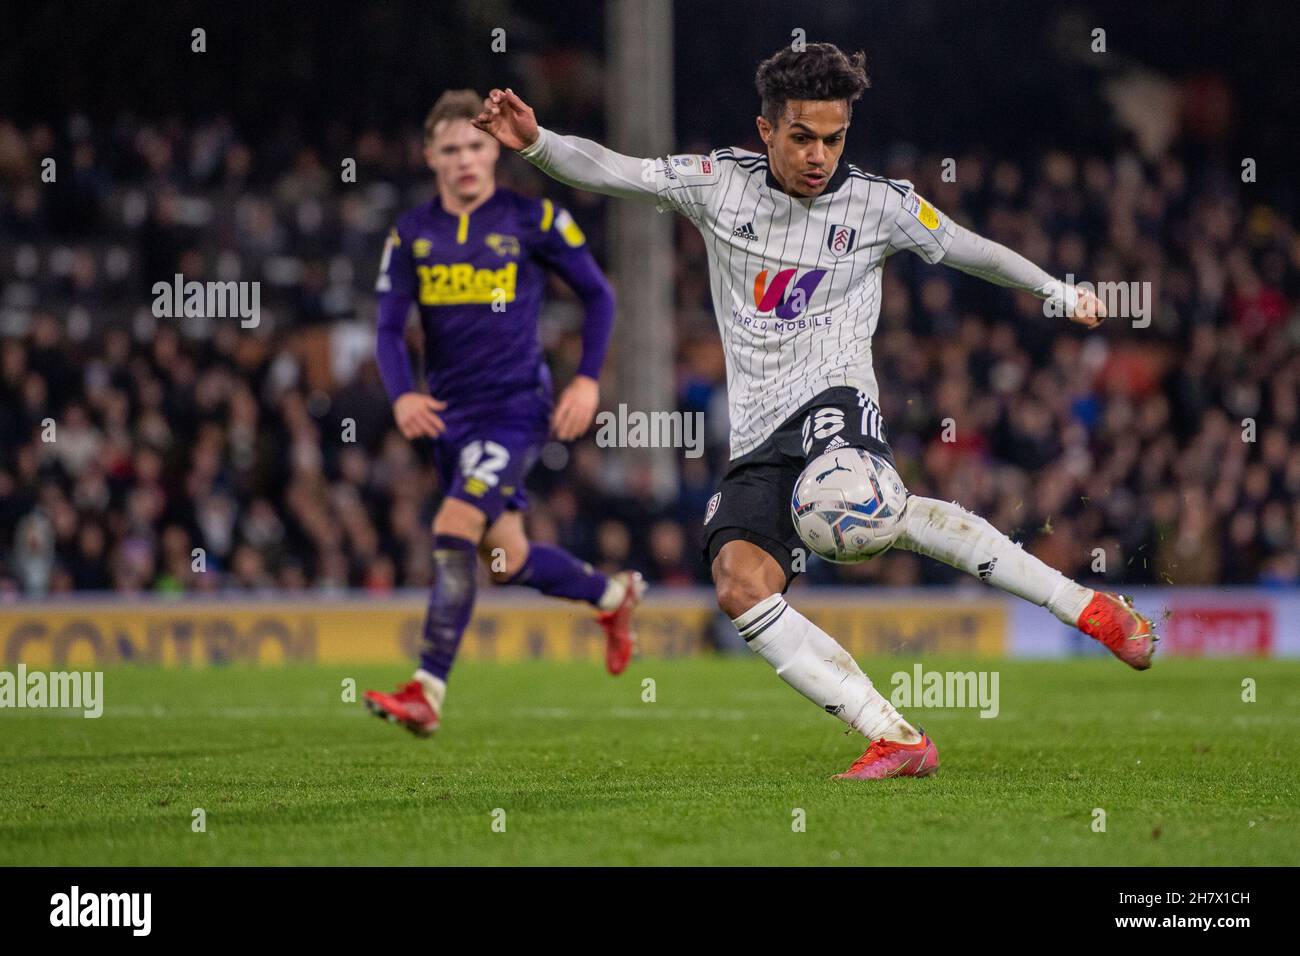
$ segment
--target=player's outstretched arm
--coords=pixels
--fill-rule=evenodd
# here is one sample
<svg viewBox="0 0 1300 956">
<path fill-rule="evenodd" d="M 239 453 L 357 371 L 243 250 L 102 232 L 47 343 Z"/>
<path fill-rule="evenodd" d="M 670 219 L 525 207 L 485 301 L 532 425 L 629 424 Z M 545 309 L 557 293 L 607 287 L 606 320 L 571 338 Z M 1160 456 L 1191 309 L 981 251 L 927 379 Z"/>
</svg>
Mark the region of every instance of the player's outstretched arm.
<svg viewBox="0 0 1300 956">
<path fill-rule="evenodd" d="M 495 137 L 503 146 L 518 151 L 522 157 L 555 179 L 573 187 L 617 197 L 657 201 L 659 197 L 653 172 L 656 160 L 635 158 L 618 153 L 590 140 L 574 136 L 562 136 L 539 126 L 532 109 L 510 90 L 493 89 L 485 100 L 483 111 L 472 121 L 473 125 Z"/>
<path fill-rule="evenodd" d="M 1063 304 L 1062 312 L 1074 321 L 1094 329 L 1107 317 L 1104 304 L 1089 290 L 1066 285 L 1014 251 L 949 221 L 948 228 L 951 234 L 951 242 L 941 261 L 945 264 L 998 285 L 1028 291 L 1043 299 L 1059 298 Z"/>
<path fill-rule="evenodd" d="M 517 151 L 524 150 L 538 139 L 539 129 L 532 107 L 527 106 L 512 90 L 502 90 L 493 88 L 484 102 L 483 110 L 471 123 L 479 129 L 491 135 L 507 148 Z"/>
</svg>

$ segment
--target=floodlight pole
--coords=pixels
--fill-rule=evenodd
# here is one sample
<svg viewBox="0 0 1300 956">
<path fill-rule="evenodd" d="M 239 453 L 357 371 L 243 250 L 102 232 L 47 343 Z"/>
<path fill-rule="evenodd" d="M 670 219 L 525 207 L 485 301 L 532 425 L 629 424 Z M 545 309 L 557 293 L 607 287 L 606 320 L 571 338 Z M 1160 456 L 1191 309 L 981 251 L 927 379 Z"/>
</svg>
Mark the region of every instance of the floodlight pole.
<svg viewBox="0 0 1300 956">
<path fill-rule="evenodd" d="M 614 337 L 619 402 L 626 402 L 629 411 L 671 412 L 676 410 L 674 374 L 674 311 L 672 215 L 658 213 L 651 203 L 616 200 L 608 204 L 610 219 L 610 266 L 616 285 L 617 301 Z M 608 141 L 612 150 L 639 157 L 663 157 L 674 151 L 672 24 L 672 0 L 612 0 L 607 7 L 606 48 Z M 625 451 L 625 464 L 648 461 L 653 471 L 655 496 L 665 499 L 675 496 L 677 488 L 677 460 L 683 449 L 647 448 Z M 611 396 L 602 396 L 607 406 Z"/>
</svg>

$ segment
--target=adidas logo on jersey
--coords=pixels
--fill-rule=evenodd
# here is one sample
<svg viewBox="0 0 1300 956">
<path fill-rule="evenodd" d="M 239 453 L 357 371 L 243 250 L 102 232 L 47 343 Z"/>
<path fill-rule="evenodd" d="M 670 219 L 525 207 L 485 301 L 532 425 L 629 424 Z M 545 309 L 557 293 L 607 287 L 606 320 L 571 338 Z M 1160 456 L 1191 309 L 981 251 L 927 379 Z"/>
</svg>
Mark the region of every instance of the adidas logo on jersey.
<svg viewBox="0 0 1300 956">
<path fill-rule="evenodd" d="M 753 227 L 752 222 L 748 222 L 743 225 L 735 229 L 732 233 L 733 237 L 738 237 L 748 241 L 756 240 L 758 237 Z"/>
<path fill-rule="evenodd" d="M 824 453 L 836 450 L 842 447 L 847 447 L 848 443 L 842 436 L 834 436 L 827 444 L 823 452 Z"/>
</svg>

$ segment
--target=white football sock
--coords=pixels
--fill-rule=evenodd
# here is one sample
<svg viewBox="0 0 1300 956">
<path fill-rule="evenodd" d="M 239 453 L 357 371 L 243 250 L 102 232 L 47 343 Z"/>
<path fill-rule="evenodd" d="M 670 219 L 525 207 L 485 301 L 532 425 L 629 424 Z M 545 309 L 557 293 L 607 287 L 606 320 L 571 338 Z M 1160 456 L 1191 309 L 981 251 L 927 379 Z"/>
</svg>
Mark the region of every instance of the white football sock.
<svg viewBox="0 0 1300 956">
<path fill-rule="evenodd" d="M 625 575 L 609 575 L 607 579 L 607 584 L 597 605 L 599 611 L 608 612 L 617 609 L 622 603 L 627 591 L 628 584 Z"/>
<path fill-rule="evenodd" d="M 781 594 L 773 594 L 734 620 L 735 625 L 750 647 L 773 666 L 780 677 L 802 694 L 873 741 L 882 737 L 904 743 L 920 741 L 920 735 L 873 686 L 851 655 L 832 638 L 785 602 Z"/>
<path fill-rule="evenodd" d="M 441 714 L 446 690 L 446 682 L 423 669 L 418 669 L 414 675 L 414 679 L 421 684 L 426 696 L 436 713 Z"/>
<path fill-rule="evenodd" d="M 928 556 L 980 578 L 984 582 L 1050 610 L 1061 621 L 1074 626 L 1094 594 L 1093 590 L 1077 584 L 1026 551 L 985 520 L 953 503 L 914 495 L 909 497 L 902 517 L 903 529 L 893 546 Z"/>
</svg>

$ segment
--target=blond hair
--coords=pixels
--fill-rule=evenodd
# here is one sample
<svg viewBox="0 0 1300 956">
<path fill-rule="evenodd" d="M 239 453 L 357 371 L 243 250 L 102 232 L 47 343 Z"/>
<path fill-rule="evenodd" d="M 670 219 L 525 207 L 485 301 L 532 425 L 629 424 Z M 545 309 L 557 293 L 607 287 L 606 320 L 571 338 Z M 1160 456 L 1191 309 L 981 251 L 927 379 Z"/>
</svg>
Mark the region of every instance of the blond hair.
<svg viewBox="0 0 1300 956">
<path fill-rule="evenodd" d="M 446 90 L 441 94 L 429 112 L 424 123 L 424 142 L 429 143 L 433 139 L 437 125 L 445 120 L 463 119 L 472 120 L 482 111 L 483 99 L 472 89 Z"/>
</svg>

